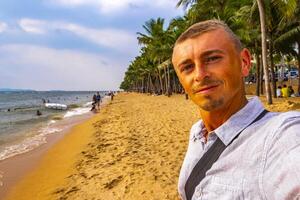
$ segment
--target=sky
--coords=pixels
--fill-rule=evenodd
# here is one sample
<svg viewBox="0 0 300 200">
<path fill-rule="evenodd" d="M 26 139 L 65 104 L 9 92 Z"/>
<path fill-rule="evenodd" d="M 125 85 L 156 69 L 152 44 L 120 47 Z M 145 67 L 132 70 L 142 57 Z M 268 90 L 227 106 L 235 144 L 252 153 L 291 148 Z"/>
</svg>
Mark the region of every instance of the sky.
<svg viewBox="0 0 300 200">
<path fill-rule="evenodd" d="M 41 90 L 117 90 L 124 77 L 125 72 L 129 64 L 139 53 L 139 47 L 136 32 L 144 32 L 142 26 L 150 19 L 164 18 L 166 25 L 173 18 L 183 15 L 184 11 L 180 8 L 176 8 L 177 0 L 38 0 L 0 0 L 0 88 L 28 89 Z"/>
</svg>

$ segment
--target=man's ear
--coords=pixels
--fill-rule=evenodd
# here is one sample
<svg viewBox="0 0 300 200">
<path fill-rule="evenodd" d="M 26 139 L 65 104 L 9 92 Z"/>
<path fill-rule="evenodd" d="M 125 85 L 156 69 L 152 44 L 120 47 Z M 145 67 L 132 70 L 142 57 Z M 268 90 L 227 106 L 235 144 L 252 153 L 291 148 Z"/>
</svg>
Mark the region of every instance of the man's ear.
<svg viewBox="0 0 300 200">
<path fill-rule="evenodd" d="M 249 75 L 249 72 L 251 68 L 251 54 L 249 50 L 245 48 L 240 52 L 241 60 L 241 70 L 243 77 L 245 77 Z"/>
</svg>

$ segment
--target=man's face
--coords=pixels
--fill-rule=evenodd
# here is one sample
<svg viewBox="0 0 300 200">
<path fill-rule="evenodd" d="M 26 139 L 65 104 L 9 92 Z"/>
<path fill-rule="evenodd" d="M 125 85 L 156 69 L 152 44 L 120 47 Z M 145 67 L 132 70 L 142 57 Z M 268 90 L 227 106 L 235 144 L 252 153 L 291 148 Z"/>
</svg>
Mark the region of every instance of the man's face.
<svg viewBox="0 0 300 200">
<path fill-rule="evenodd" d="M 248 75 L 250 64 L 250 54 L 248 50 L 244 49 L 240 52 L 237 51 L 233 42 L 225 31 L 222 28 L 204 33 L 196 37 L 188 39 L 178 44 L 174 48 L 172 60 L 176 72 L 182 85 L 191 98 L 202 110 L 209 111 L 225 108 L 230 105 L 234 98 L 238 100 L 244 97 L 244 88 L 243 77 Z"/>
</svg>

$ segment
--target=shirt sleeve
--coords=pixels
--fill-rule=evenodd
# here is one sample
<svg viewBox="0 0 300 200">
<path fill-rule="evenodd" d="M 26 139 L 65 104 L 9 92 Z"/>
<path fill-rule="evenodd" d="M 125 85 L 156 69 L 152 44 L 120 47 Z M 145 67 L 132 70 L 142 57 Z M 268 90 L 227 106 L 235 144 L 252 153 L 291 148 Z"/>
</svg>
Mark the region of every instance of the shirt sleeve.
<svg viewBox="0 0 300 200">
<path fill-rule="evenodd" d="M 300 115 L 298 112 L 297 115 L 291 116 L 279 121 L 280 125 L 278 129 L 274 133 L 270 139 L 271 141 L 268 146 L 266 151 L 265 160 L 263 168 L 262 179 L 262 188 L 265 198 L 265 199 L 284 200 L 300 199 Z"/>
</svg>

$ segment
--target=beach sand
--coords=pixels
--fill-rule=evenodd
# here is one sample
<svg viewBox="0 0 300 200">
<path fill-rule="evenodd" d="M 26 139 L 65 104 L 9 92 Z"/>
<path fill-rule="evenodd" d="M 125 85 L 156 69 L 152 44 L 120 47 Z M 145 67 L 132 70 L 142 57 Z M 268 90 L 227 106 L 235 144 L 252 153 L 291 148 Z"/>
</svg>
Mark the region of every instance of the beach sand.
<svg viewBox="0 0 300 200">
<path fill-rule="evenodd" d="M 42 200 L 47 199 L 67 199 L 90 200 L 95 199 L 112 200 L 132 200 L 179 199 L 177 192 L 177 184 L 179 171 L 185 154 L 188 142 L 189 130 L 199 117 L 196 106 L 189 100 L 185 100 L 184 95 L 174 95 L 170 97 L 130 93 L 123 93 L 115 96 L 115 100 L 103 108 L 99 114 L 72 129 L 68 134 L 48 151 L 34 170 L 27 175 L 12 189 L 7 198 L 11 200 L 34 199 Z M 278 99 L 273 106 L 266 107 L 270 110 L 279 111 L 300 109 L 300 98 Z"/>
<path fill-rule="evenodd" d="M 38 166 L 15 186 L 9 194 L 7 199 L 105 199 L 177 199 L 177 183 L 178 175 L 185 151 L 190 127 L 197 119 L 197 109 L 190 101 L 186 101 L 182 95 L 175 95 L 169 98 L 164 96 L 152 96 L 136 94 L 128 94 L 124 93 L 116 96 L 114 101 L 110 103 L 91 119 L 75 127 L 45 155 Z"/>
</svg>

